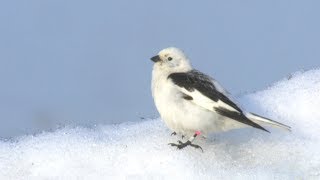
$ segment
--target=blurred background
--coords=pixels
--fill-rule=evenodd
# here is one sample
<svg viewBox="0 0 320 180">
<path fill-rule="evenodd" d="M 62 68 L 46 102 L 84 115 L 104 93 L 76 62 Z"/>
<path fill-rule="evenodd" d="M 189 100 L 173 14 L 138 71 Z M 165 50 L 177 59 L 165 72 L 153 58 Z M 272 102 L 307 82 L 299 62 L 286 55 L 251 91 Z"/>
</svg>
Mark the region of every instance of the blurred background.
<svg viewBox="0 0 320 180">
<path fill-rule="evenodd" d="M 142 118 L 158 117 L 151 95 L 150 86 L 152 62 L 148 59 L 162 49 L 171 46 L 182 48 L 187 54 L 196 68 L 213 76 L 231 92 L 235 95 L 262 89 L 295 71 L 320 67 L 320 1 L 277 0 L 261 1 L 250 0 L 206 1 L 181 1 L 119 0 L 107 1 L 97 0 L 91 1 L 69 0 L 36 0 L 20 1 L 0 1 L 0 137 L 4 138 L 46 130 L 50 130 L 67 125 L 93 126 L 97 124 L 119 123 L 126 121 L 138 121 Z"/>
</svg>

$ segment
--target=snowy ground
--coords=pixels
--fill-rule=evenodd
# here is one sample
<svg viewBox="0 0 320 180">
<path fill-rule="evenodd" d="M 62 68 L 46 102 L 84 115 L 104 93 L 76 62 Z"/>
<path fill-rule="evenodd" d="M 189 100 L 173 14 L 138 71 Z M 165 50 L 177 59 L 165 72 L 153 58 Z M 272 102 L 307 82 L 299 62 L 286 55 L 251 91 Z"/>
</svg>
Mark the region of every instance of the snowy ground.
<svg viewBox="0 0 320 180">
<path fill-rule="evenodd" d="M 0 179 L 109 179 L 113 178 L 122 179 L 210 179 L 214 178 L 233 179 L 320 179 L 320 70 L 312 70 L 302 73 L 296 73 L 288 80 L 283 80 L 266 89 L 266 90 L 243 96 L 238 99 L 246 109 L 269 117 L 291 126 L 292 133 L 283 132 L 278 130 L 272 130 L 271 134 L 250 128 L 232 131 L 213 135 L 206 140 L 202 139 L 197 142 L 203 147 L 204 153 L 196 149 L 190 148 L 179 151 L 167 145 L 167 143 L 176 141 L 178 137 L 171 137 L 170 132 L 159 119 L 135 123 L 126 123 L 118 125 L 110 125 L 98 126 L 92 129 L 82 128 L 65 128 L 52 132 L 43 133 L 33 136 L 24 136 L 11 141 L 0 141 Z"/>
</svg>

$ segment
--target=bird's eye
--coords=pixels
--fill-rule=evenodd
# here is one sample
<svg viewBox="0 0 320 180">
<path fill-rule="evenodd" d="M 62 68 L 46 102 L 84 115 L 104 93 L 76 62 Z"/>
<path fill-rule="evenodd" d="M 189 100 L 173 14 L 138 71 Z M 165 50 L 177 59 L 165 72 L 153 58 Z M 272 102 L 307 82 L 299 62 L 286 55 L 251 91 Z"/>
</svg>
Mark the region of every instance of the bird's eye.
<svg viewBox="0 0 320 180">
<path fill-rule="evenodd" d="M 170 62 L 173 58 L 172 57 L 168 57 L 168 59 Z"/>
</svg>

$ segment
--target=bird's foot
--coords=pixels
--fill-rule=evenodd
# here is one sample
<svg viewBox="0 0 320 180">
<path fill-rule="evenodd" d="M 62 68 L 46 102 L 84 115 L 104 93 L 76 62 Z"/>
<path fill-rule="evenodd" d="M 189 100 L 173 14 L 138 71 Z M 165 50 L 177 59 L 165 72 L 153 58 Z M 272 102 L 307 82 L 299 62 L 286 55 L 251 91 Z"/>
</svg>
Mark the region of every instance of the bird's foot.
<svg viewBox="0 0 320 180">
<path fill-rule="evenodd" d="M 191 146 L 197 149 L 200 149 L 203 153 L 203 150 L 201 146 L 194 144 L 192 144 L 192 142 L 188 140 L 188 142 L 187 140 L 184 144 L 182 141 L 178 141 L 178 144 L 172 143 L 167 144 L 173 146 L 177 147 L 177 149 L 182 149 L 188 146 Z"/>
</svg>

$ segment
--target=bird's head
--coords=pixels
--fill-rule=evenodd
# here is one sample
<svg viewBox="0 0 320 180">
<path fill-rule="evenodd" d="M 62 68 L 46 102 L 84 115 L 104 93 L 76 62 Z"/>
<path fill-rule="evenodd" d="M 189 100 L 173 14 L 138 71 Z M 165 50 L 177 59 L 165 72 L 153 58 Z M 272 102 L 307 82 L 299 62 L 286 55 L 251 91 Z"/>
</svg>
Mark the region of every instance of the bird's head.
<svg viewBox="0 0 320 180">
<path fill-rule="evenodd" d="M 151 58 L 152 61 L 156 63 L 155 64 L 154 67 L 159 68 L 168 72 L 185 72 L 191 70 L 192 68 L 187 57 L 186 56 L 183 52 L 183 51 L 177 48 L 173 47 L 169 47 L 160 51 L 157 55 Z"/>
</svg>

